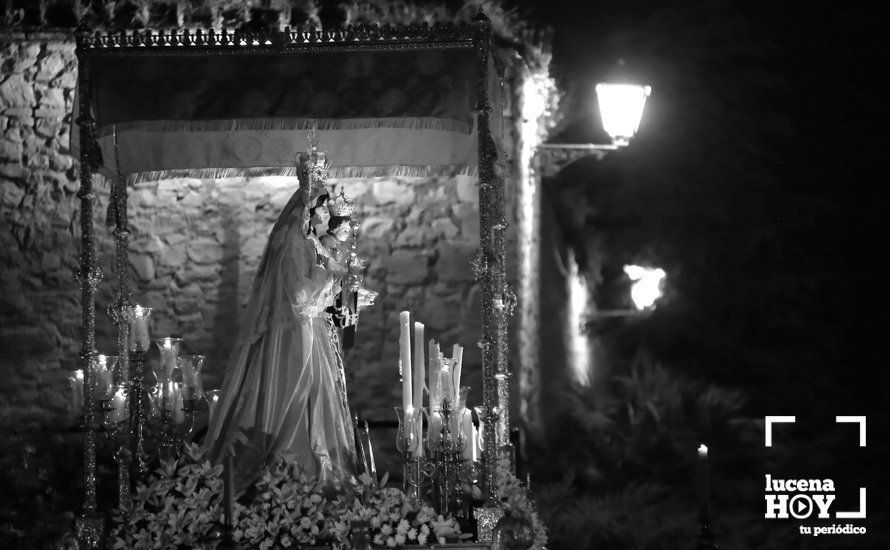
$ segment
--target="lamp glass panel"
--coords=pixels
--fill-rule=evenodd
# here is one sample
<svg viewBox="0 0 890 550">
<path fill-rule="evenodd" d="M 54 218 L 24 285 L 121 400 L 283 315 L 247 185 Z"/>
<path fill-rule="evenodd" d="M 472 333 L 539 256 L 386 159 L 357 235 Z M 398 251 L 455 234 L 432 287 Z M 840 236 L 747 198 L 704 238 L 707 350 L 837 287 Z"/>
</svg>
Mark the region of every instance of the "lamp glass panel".
<svg viewBox="0 0 890 550">
<path fill-rule="evenodd" d="M 638 129 L 646 100 L 651 91 L 651 87 L 627 84 L 601 84 L 596 86 L 599 107 L 604 129 L 615 141 L 626 141 L 633 137 Z"/>
</svg>

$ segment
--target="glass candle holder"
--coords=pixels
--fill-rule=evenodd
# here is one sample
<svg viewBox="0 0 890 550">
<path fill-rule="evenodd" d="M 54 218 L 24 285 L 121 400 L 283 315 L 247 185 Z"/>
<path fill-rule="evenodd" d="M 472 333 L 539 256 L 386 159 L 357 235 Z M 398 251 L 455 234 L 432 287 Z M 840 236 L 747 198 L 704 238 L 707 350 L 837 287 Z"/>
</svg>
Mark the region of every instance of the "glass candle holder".
<svg viewBox="0 0 890 550">
<path fill-rule="evenodd" d="M 182 378 L 184 398 L 189 399 L 198 399 L 203 396 L 203 388 L 201 378 L 202 371 L 205 359 L 205 355 L 184 355 L 179 358 L 179 363 L 182 374 Z"/>
<path fill-rule="evenodd" d="M 422 421 L 423 409 L 395 407 L 395 410 L 398 421 L 397 441 L 396 445 L 400 453 L 409 453 L 413 456 L 423 456 L 422 425 Z"/>
<path fill-rule="evenodd" d="M 156 339 L 156 344 L 160 353 L 160 370 L 158 373 L 160 382 L 170 382 L 173 378 L 173 372 L 177 365 L 177 361 L 182 340 L 181 338 L 167 337 Z"/>
<path fill-rule="evenodd" d="M 117 356 L 109 356 L 102 354 L 97 354 L 94 359 L 94 366 L 96 378 L 96 382 L 93 395 L 95 400 L 101 400 L 110 399 L 112 395 L 114 382 L 113 377 L 113 373 L 117 363 Z"/>
<path fill-rule="evenodd" d="M 113 392 L 110 405 L 111 409 L 108 414 L 107 419 L 108 424 L 114 425 L 125 420 L 129 417 L 128 394 L 126 388 L 122 385 L 117 385 L 113 387 Z"/>
<path fill-rule="evenodd" d="M 149 324 L 151 317 L 152 309 L 138 304 L 128 309 L 129 319 L 129 347 L 130 351 L 147 351 L 150 347 Z"/>
<path fill-rule="evenodd" d="M 440 394 L 441 404 L 444 405 L 445 401 L 450 401 L 452 409 L 455 405 L 456 398 L 454 390 L 452 373 L 456 363 L 456 359 L 444 358 L 440 358 L 440 367 L 438 375 L 438 386 Z"/>
</svg>

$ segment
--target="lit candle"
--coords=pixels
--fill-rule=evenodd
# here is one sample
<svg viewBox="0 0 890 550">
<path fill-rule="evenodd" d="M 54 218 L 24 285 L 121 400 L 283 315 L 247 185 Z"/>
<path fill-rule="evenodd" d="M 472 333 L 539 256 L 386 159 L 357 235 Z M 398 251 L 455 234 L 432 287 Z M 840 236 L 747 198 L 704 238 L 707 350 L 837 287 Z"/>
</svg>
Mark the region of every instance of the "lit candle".
<svg viewBox="0 0 890 550">
<path fill-rule="evenodd" d="M 129 346 L 131 351 L 148 351 L 150 344 L 148 325 L 151 315 L 152 309 L 148 307 L 144 307 L 136 304 L 130 311 L 130 333 Z"/>
<path fill-rule="evenodd" d="M 461 387 L 462 356 L 463 348 L 458 344 L 454 344 L 452 357 L 455 362 L 453 376 L 453 383 L 456 393 Z M 455 400 L 460 396 L 455 395 Z"/>
<path fill-rule="evenodd" d="M 399 372 L 402 379 L 403 401 L 403 408 L 406 412 L 413 407 L 412 392 L 411 350 L 410 345 L 410 314 L 407 310 L 400 313 L 400 345 Z"/>
<path fill-rule="evenodd" d="M 108 399 L 112 388 L 112 373 L 108 366 L 108 356 L 101 354 L 96 356 L 95 364 L 96 382 L 94 393 L 94 399 L 99 400 Z"/>
<path fill-rule="evenodd" d="M 478 406 L 473 408 L 476 413 L 478 421 L 478 427 L 476 435 L 477 445 L 479 454 L 485 452 L 484 437 L 484 418 L 485 408 L 482 406 Z"/>
<path fill-rule="evenodd" d="M 164 382 L 172 380 L 173 371 L 177 364 L 177 359 L 181 342 L 180 338 L 165 337 L 158 340 L 157 343 L 160 353 L 161 364 L 163 369 Z"/>
<path fill-rule="evenodd" d="M 177 382 L 171 382 L 172 388 L 171 395 L 171 401 L 173 408 L 173 417 L 175 423 L 180 424 L 185 421 L 185 414 L 183 410 L 183 389 L 181 384 Z"/>
<path fill-rule="evenodd" d="M 430 338 L 428 348 L 429 362 L 428 370 L 429 372 L 427 379 L 429 399 L 429 404 L 430 412 L 440 409 L 440 390 L 438 382 L 438 377 L 439 366 L 438 359 L 440 354 L 438 342 Z"/>
<path fill-rule="evenodd" d="M 209 409 L 209 423 L 212 423 L 214 412 L 219 400 L 219 396 L 220 390 L 211 390 L 206 393 L 207 400 Z"/>
<path fill-rule="evenodd" d="M 423 347 L 424 337 L 424 324 L 419 322 L 414 322 L 414 329 L 413 389 L 413 398 L 412 402 L 415 410 L 420 411 L 423 406 L 423 393 L 425 369 L 424 351 Z"/>
<path fill-rule="evenodd" d="M 127 400 L 124 387 L 118 386 L 112 397 L 111 405 L 112 409 L 110 413 L 110 421 L 113 423 L 117 423 L 123 421 L 128 417 Z"/>
<path fill-rule="evenodd" d="M 478 430 L 475 425 L 472 425 L 472 429 L 471 436 L 472 436 L 471 443 L 471 461 L 476 462 L 480 459 L 478 458 L 479 452 L 479 435 Z"/>
<path fill-rule="evenodd" d="M 76 416 L 82 414 L 84 401 L 83 388 L 83 372 L 81 369 L 74 371 L 68 377 L 71 388 L 72 404 L 72 410 Z"/>
<path fill-rule="evenodd" d="M 465 407 L 461 409 L 461 432 L 464 442 L 462 453 L 462 458 L 466 460 L 475 460 L 474 443 L 474 428 L 470 411 Z"/>
<path fill-rule="evenodd" d="M 369 459 L 372 478 L 376 481 L 377 473 L 373 450 L 371 440 L 368 436 L 369 429 L 367 421 L 364 421 L 363 430 L 364 435 L 368 445 L 368 455 Z"/>
<path fill-rule="evenodd" d="M 444 403 L 446 401 L 450 402 L 452 407 L 456 406 L 455 394 L 453 386 L 452 375 L 452 370 L 453 360 L 449 359 L 444 359 L 440 357 L 439 378 L 440 396 Z"/>
<path fill-rule="evenodd" d="M 700 491 L 701 511 L 704 520 L 708 520 L 709 510 L 709 483 L 708 460 L 708 447 L 701 443 L 698 449 L 699 465 Z"/>
<path fill-rule="evenodd" d="M 423 457 L 422 422 L 422 411 L 411 406 L 405 411 L 405 416 L 406 434 L 408 438 L 408 449 L 413 457 Z"/>
</svg>

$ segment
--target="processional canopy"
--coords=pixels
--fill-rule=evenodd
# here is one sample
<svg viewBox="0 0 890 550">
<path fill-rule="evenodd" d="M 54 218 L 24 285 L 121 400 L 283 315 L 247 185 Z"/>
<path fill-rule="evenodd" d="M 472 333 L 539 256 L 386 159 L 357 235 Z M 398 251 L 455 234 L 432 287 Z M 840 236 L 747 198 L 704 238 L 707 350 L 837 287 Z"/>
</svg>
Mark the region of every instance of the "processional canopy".
<svg viewBox="0 0 890 550">
<path fill-rule="evenodd" d="M 177 177 L 222 177 L 252 175 L 295 175 L 294 153 L 303 147 L 310 126 L 318 129 L 319 147 L 332 158 L 331 177 L 363 177 L 395 175 L 476 174 L 478 163 L 476 108 L 481 87 L 486 86 L 492 108 L 491 129 L 500 136 L 500 85 L 489 55 L 484 56 L 487 69 L 480 72 L 473 26 L 438 25 L 431 27 L 384 28 L 370 27 L 353 28 L 336 33 L 285 31 L 268 35 L 228 34 L 169 34 L 148 32 L 117 36 L 78 36 L 78 50 L 85 76 L 80 86 L 95 122 L 95 135 L 103 160 L 99 172 L 112 177 L 118 170 L 132 182 Z"/>
</svg>

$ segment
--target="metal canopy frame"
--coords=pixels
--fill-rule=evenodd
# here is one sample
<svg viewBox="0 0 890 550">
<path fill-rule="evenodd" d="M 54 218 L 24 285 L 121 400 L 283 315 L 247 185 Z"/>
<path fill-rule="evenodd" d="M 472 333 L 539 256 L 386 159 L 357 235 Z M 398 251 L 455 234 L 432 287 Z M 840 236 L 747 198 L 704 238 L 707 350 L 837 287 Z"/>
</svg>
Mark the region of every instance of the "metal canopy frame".
<svg viewBox="0 0 890 550">
<path fill-rule="evenodd" d="M 97 59 L 110 56 L 175 56 L 179 55 L 236 56 L 244 54 L 298 54 L 310 52 L 424 49 L 475 49 L 477 83 L 475 112 L 477 119 L 480 231 L 480 248 L 472 264 L 473 274 L 482 286 L 482 350 L 484 425 L 483 474 L 488 490 L 486 507 L 496 507 L 496 473 L 499 468 L 512 468 L 511 460 L 507 350 L 507 321 L 515 304 L 515 296 L 505 282 L 505 196 L 503 170 L 497 166 L 497 147 L 490 128 L 492 106 L 488 87 L 491 52 L 491 23 L 481 10 L 471 24 L 419 25 L 381 27 L 361 25 L 335 31 L 287 30 L 263 34 L 220 31 L 149 31 L 109 34 L 91 33 L 84 27 L 76 32 L 76 55 L 79 63 L 78 86 L 80 157 L 81 254 L 77 277 L 82 289 L 82 343 L 80 359 L 85 385 L 84 505 L 78 529 L 81 540 L 90 541 L 96 534 L 99 519 L 96 491 L 96 440 L 98 428 L 93 391 L 95 387 L 95 294 L 103 274 L 96 257 L 93 213 L 94 197 L 93 177 L 102 163 L 95 138 L 96 123 L 91 114 L 91 64 Z M 111 200 L 116 248 L 114 264 L 114 299 L 107 309 L 117 325 L 117 344 L 122 382 L 131 388 L 128 355 L 128 308 L 131 304 L 128 277 L 128 241 L 130 233 L 127 210 L 127 182 L 121 175 L 112 184 Z M 134 403 L 119 450 L 118 495 L 121 505 L 129 502 L 133 474 L 141 465 L 141 426 L 134 426 Z"/>
</svg>

